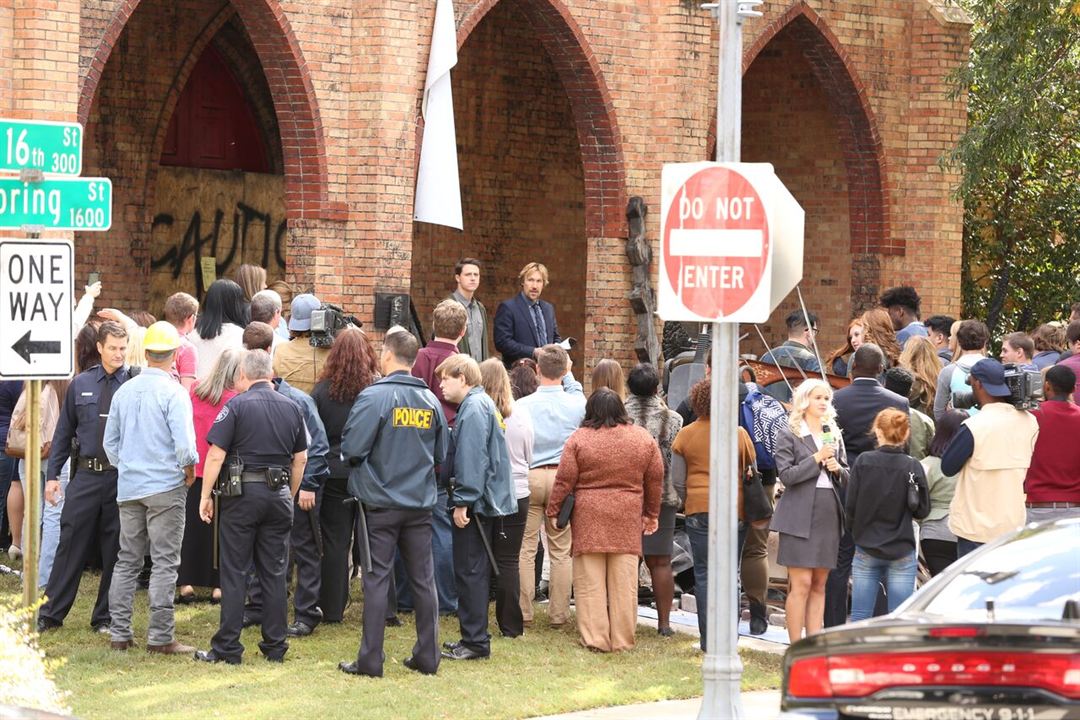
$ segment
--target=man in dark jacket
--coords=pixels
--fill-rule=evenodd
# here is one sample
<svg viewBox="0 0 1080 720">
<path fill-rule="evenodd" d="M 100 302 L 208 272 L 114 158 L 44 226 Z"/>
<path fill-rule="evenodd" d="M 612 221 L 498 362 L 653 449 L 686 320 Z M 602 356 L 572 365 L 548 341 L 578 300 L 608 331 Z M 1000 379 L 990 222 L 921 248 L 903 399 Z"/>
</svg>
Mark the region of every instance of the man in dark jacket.
<svg viewBox="0 0 1080 720">
<path fill-rule="evenodd" d="M 488 604 L 490 587 L 491 563 L 485 546 L 504 549 L 499 568 L 510 570 L 517 564 L 519 547 L 505 549 L 493 532 L 499 517 L 514 514 L 517 508 L 510 471 L 510 463 L 502 420 L 494 403 L 481 386 L 481 371 L 476 361 L 462 353 L 446 359 L 437 369 L 444 397 L 460 404 L 453 435 L 454 443 L 453 480 L 450 497 L 454 510 L 454 568 L 458 597 L 458 612 L 461 640 L 447 645 L 442 657 L 455 660 L 487 658 L 490 654 L 490 635 L 488 631 Z M 510 589 L 501 581 L 497 610 L 512 606 L 521 618 L 517 581 Z"/>
<path fill-rule="evenodd" d="M 508 369 L 516 359 L 532 358 L 539 347 L 561 341 L 556 322 L 554 305 L 539 298 L 548 283 L 548 272 L 545 266 L 536 262 L 530 262 L 522 269 L 518 278 L 522 289 L 520 293 L 499 304 L 494 321 L 494 343 Z"/>
<path fill-rule="evenodd" d="M 847 452 L 849 467 L 853 467 L 860 453 L 875 449 L 875 440 L 871 429 L 878 413 L 887 408 L 894 408 L 909 413 L 908 400 L 882 387 L 878 380 L 885 368 L 884 354 L 878 346 L 872 343 L 865 343 L 853 355 L 851 372 L 852 384 L 834 393 L 833 404 L 836 410 L 836 421 L 841 431 Z M 838 556 L 837 566 L 830 573 L 826 588 L 826 603 L 824 615 L 824 627 L 830 627 L 847 623 L 848 589 L 854 545 L 849 529 L 842 536 Z"/>
<path fill-rule="evenodd" d="M 383 675 L 383 646 L 387 606 L 396 549 L 400 548 L 413 593 L 417 638 L 411 656 L 403 661 L 407 668 L 431 675 L 437 671 L 440 659 L 438 643 L 438 608 L 431 548 L 431 518 L 437 495 L 435 465 L 444 462 L 448 441 L 447 425 L 438 400 L 423 381 L 410 375 L 419 347 L 412 334 L 397 332 L 386 335 L 379 363 L 384 377 L 359 394 L 342 433 L 342 457 L 351 467 L 348 492 L 360 500 L 367 522 L 372 570 L 363 574 L 364 605 L 362 638 L 357 660 L 338 664 L 343 673 L 379 677 Z"/>
</svg>

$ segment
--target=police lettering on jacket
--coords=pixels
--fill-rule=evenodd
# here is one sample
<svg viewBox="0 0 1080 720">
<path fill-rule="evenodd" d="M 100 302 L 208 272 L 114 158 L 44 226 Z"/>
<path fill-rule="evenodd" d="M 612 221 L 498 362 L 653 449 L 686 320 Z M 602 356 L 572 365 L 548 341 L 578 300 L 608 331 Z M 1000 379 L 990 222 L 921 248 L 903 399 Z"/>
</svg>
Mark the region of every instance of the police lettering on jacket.
<svg viewBox="0 0 1080 720">
<path fill-rule="evenodd" d="M 404 407 L 394 407 L 392 413 L 392 424 L 394 428 L 405 427 L 414 428 L 423 430 L 430 429 L 432 425 L 433 413 L 432 409 Z"/>
</svg>

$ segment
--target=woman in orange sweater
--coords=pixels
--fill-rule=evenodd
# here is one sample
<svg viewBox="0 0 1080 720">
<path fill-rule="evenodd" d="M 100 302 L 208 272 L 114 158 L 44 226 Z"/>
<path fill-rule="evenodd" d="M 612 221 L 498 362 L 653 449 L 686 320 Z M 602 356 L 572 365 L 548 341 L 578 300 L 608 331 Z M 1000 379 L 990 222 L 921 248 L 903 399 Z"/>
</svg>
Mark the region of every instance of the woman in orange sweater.
<svg viewBox="0 0 1080 720">
<path fill-rule="evenodd" d="M 708 568 L 709 499 L 711 380 L 705 379 L 694 385 L 688 395 L 691 407 L 698 419 L 681 429 L 672 446 L 671 478 L 676 490 L 685 500 L 686 531 L 690 541 L 694 564 L 695 596 L 701 645 L 703 651 L 706 647 L 706 635 Z M 745 430 L 738 426 L 739 475 L 735 480 L 738 489 L 737 502 L 739 524 L 737 557 L 741 557 L 745 532 L 741 479 L 756 459 L 753 442 Z"/>
<path fill-rule="evenodd" d="M 583 646 L 602 652 L 626 650 L 634 648 L 637 613 L 638 560 L 642 549 L 641 537 L 657 530 L 664 468 L 659 448 L 649 431 L 632 424 L 617 393 L 605 387 L 590 395 L 582 425 L 567 439 L 547 507 L 546 516 L 557 517 L 568 494 L 575 494 L 572 518 L 573 579 L 578 628 Z"/>
</svg>

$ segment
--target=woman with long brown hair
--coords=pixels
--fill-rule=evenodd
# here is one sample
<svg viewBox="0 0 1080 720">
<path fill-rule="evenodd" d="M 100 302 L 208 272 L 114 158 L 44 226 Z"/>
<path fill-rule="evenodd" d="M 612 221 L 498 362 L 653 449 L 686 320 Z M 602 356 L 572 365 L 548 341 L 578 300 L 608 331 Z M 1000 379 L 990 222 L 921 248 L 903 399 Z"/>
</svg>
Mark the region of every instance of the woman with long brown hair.
<svg viewBox="0 0 1080 720">
<path fill-rule="evenodd" d="M 844 377 L 848 375 L 849 366 L 846 358 L 854 353 L 863 342 L 863 328 L 860 316 L 852 319 L 848 325 L 846 340 L 844 344 L 836 349 L 825 358 L 825 367 L 827 372 Z"/>
<path fill-rule="evenodd" d="M 349 497 L 347 489 L 349 469 L 341 459 L 341 435 L 357 395 L 378 378 L 378 359 L 364 332 L 354 327 L 347 327 L 337 334 L 312 395 L 326 431 L 329 448 L 327 455 L 330 475 L 324 484 L 320 516 L 323 545 L 322 581 L 319 605 L 323 612 L 323 622 L 340 623 L 348 600 L 348 559 L 357 505 L 343 502 Z"/>
<path fill-rule="evenodd" d="M 899 359 L 899 365 L 910 371 L 914 377 L 908 397 L 911 407 L 920 411 L 932 417 L 938 375 L 942 367 L 933 343 L 926 337 L 913 336 L 907 341 Z"/>
<path fill-rule="evenodd" d="M 901 349 L 896 339 L 896 335 L 888 312 L 882 308 L 875 308 L 864 312 L 859 321 L 863 328 L 862 343 L 873 343 L 880 347 L 886 358 L 887 367 L 895 366 L 899 359 Z"/>
<path fill-rule="evenodd" d="M 623 370 L 617 361 L 610 359 L 601 359 L 593 369 L 591 380 L 591 389 L 593 393 L 602 388 L 608 388 L 614 391 L 624 401 L 626 397 L 626 385 Z"/>
</svg>

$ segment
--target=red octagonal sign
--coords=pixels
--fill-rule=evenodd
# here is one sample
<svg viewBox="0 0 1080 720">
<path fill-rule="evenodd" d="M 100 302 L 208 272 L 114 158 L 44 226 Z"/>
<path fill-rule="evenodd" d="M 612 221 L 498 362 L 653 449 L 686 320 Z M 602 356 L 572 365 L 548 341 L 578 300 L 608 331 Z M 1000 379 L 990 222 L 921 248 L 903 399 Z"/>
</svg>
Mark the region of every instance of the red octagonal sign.
<svg viewBox="0 0 1080 720">
<path fill-rule="evenodd" d="M 661 282 L 667 282 L 679 305 L 699 317 L 718 320 L 735 314 L 747 304 L 763 280 L 769 259 L 770 235 L 766 209 L 757 191 L 743 175 L 728 167 L 711 166 L 694 173 L 675 191 L 665 212 L 661 242 L 664 270 Z"/>
</svg>

